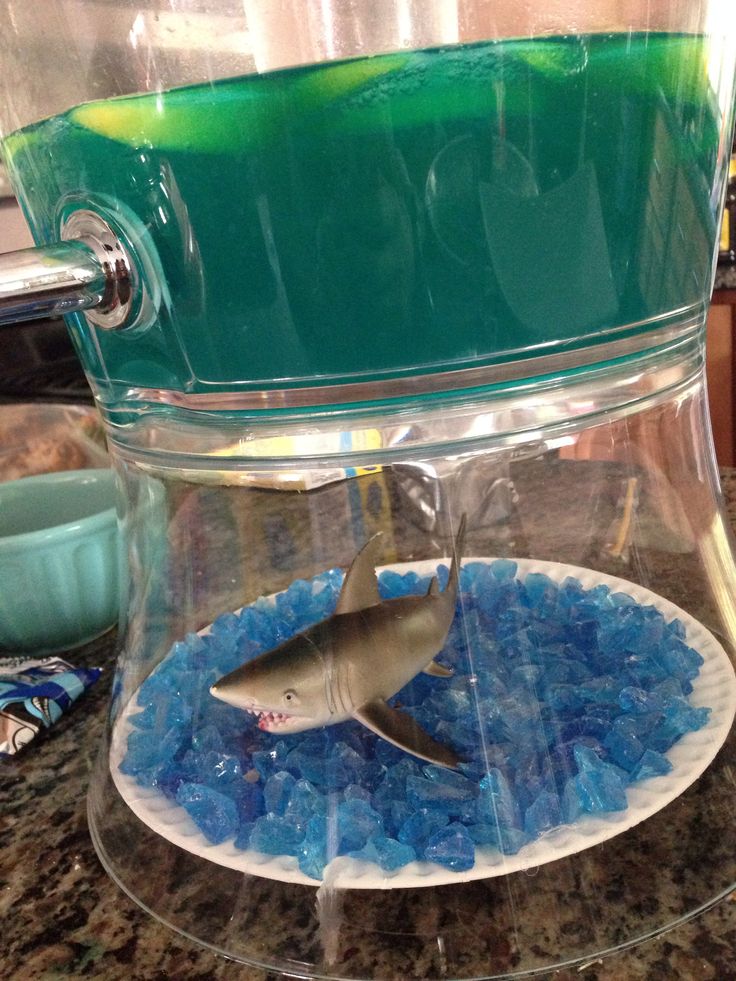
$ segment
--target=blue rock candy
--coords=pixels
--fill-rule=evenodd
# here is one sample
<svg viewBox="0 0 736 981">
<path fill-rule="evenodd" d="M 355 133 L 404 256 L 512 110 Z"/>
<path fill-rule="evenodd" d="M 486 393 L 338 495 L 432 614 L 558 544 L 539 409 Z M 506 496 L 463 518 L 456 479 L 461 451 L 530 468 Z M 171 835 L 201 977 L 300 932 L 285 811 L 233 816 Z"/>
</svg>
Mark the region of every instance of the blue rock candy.
<svg viewBox="0 0 736 981">
<path fill-rule="evenodd" d="M 265 810 L 265 805 L 263 792 L 259 784 L 245 779 L 227 786 L 226 791 L 233 799 L 237 805 L 241 821 L 241 825 L 252 824 L 256 818 L 264 814 Z"/>
<path fill-rule="evenodd" d="M 364 787 L 358 784 L 350 784 L 343 790 L 343 800 L 361 800 L 370 803 L 372 797 L 370 791 Z"/>
<path fill-rule="evenodd" d="M 465 719 L 455 721 L 443 720 L 437 724 L 434 730 L 435 737 L 438 741 L 453 746 L 462 753 L 476 752 L 479 741 L 479 728 L 477 722 L 473 719 Z"/>
<path fill-rule="evenodd" d="M 665 634 L 665 622 L 661 613 L 652 607 L 635 607 L 637 630 L 631 638 L 628 649 L 632 652 L 648 656 L 658 649 Z"/>
<path fill-rule="evenodd" d="M 517 828 L 501 828 L 483 823 L 468 826 L 468 831 L 473 842 L 479 846 L 492 846 L 504 854 L 510 855 L 518 853 L 521 848 L 529 842 L 529 837 L 524 830 Z"/>
<path fill-rule="evenodd" d="M 551 759 L 544 753 L 535 754 L 530 753 L 518 762 L 515 768 L 515 779 L 516 795 L 520 808 L 525 809 L 541 794 L 545 792 L 556 795 L 556 782 Z"/>
<path fill-rule="evenodd" d="M 558 607 L 559 614 L 569 620 L 569 611 L 585 597 L 585 591 L 577 577 L 571 576 L 567 576 L 559 586 L 558 595 Z"/>
<path fill-rule="evenodd" d="M 140 771 L 135 774 L 136 781 L 139 786 L 156 787 L 169 799 L 175 799 L 179 787 L 184 780 L 181 774 L 181 769 L 175 761 L 169 760 Z"/>
<path fill-rule="evenodd" d="M 182 774 L 188 782 L 204 784 L 224 792 L 224 787 L 236 780 L 242 779 L 242 774 L 239 757 L 219 751 L 213 750 L 201 752 L 190 750 L 183 756 L 180 765 Z"/>
<path fill-rule="evenodd" d="M 380 574 L 379 581 L 380 594 L 382 598 L 395 598 L 415 594 L 418 584 L 418 577 L 406 577 L 392 570 L 385 570 Z"/>
<path fill-rule="evenodd" d="M 337 833 L 337 852 L 342 854 L 360 849 L 372 838 L 383 830 L 383 821 L 380 815 L 367 802 L 356 799 L 350 799 L 338 805 L 336 813 Z"/>
<path fill-rule="evenodd" d="M 498 828 L 520 828 L 520 814 L 518 804 L 506 778 L 500 770 L 493 768 L 480 780 L 480 794 L 478 802 L 478 815 L 487 823 Z"/>
<path fill-rule="evenodd" d="M 263 789 L 264 803 L 268 812 L 277 815 L 284 815 L 292 793 L 297 781 L 291 773 L 284 771 L 279 771 L 268 778 Z"/>
<path fill-rule="evenodd" d="M 456 720 L 465 716 L 473 710 L 473 705 L 470 694 L 465 687 L 461 689 L 450 687 L 441 693 L 437 698 L 435 703 L 438 711 L 442 719 L 449 721 Z"/>
<path fill-rule="evenodd" d="M 588 699 L 584 697 L 577 686 L 570 684 L 552 684 L 548 690 L 548 703 L 555 712 L 572 713 L 576 713 L 583 709 L 587 703 Z"/>
<path fill-rule="evenodd" d="M 247 652 L 253 657 L 274 647 L 277 639 L 274 618 L 274 609 L 270 603 L 257 603 L 243 610 L 241 616 L 241 625 L 243 632 L 248 638 Z"/>
<path fill-rule="evenodd" d="M 547 575 L 540 573 L 529 573 L 524 580 L 524 589 L 522 596 L 527 605 L 537 612 L 540 617 L 549 618 L 553 616 L 557 603 L 558 586 Z"/>
<path fill-rule="evenodd" d="M 643 689 L 631 686 L 627 686 L 621 690 L 618 699 L 619 705 L 625 712 L 638 715 L 662 711 L 664 706 L 663 697 L 657 692 L 650 692 Z"/>
<path fill-rule="evenodd" d="M 361 849 L 355 852 L 351 853 L 351 857 L 379 865 L 384 871 L 391 872 L 398 870 L 416 859 L 416 854 L 411 846 L 391 838 L 380 835 L 372 839 Z"/>
<path fill-rule="evenodd" d="M 559 738 L 557 742 L 561 743 L 574 740 L 578 737 L 592 737 L 596 740 L 602 741 L 611 729 L 611 720 L 598 708 L 598 714 L 587 714 L 576 717 L 563 725 L 559 733 Z"/>
<path fill-rule="evenodd" d="M 239 818 L 238 809 L 234 801 L 224 794 L 205 785 L 193 783 L 182 783 L 179 788 L 176 797 L 177 803 L 184 807 L 197 826 L 211 843 L 218 844 L 235 835 L 239 827 Z"/>
<path fill-rule="evenodd" d="M 359 780 L 367 761 L 354 749 L 341 740 L 332 747 L 327 762 L 327 781 L 330 788 L 339 789 Z"/>
<path fill-rule="evenodd" d="M 192 735 L 191 745 L 193 750 L 204 753 L 209 751 L 220 752 L 225 752 L 225 745 L 221 734 L 217 726 L 210 723 L 206 723 L 195 730 Z"/>
<path fill-rule="evenodd" d="M 480 590 L 482 591 L 485 580 L 490 577 L 490 569 L 488 563 L 484 562 L 475 561 L 473 562 L 464 562 L 460 570 L 460 587 L 462 592 L 467 592 L 473 597 L 477 596 Z"/>
<path fill-rule="evenodd" d="M 132 731 L 128 738 L 127 753 L 120 766 L 121 772 L 132 776 L 136 776 L 172 760 L 179 751 L 183 740 L 183 733 L 176 727 L 166 732 L 162 739 L 155 739 L 146 731 Z"/>
<path fill-rule="evenodd" d="M 156 705 L 153 703 L 148 703 L 142 711 L 130 716 L 130 722 L 137 728 L 141 730 L 149 730 L 154 728 L 156 724 Z"/>
<path fill-rule="evenodd" d="M 466 827 L 458 822 L 453 823 L 435 832 L 430 838 L 423 853 L 426 859 L 458 872 L 467 871 L 473 867 L 475 860 L 475 845 Z"/>
<path fill-rule="evenodd" d="M 140 718 L 137 717 L 136 726 L 155 731 L 157 738 L 170 730 L 178 730 L 188 737 L 189 728 L 193 720 L 193 706 L 191 702 L 180 694 L 180 683 L 175 681 L 173 690 L 165 693 L 148 691 L 150 702 L 139 698 L 139 704 L 144 705 L 145 709 Z"/>
<path fill-rule="evenodd" d="M 460 774 L 445 770 L 454 780 L 429 779 L 425 777 L 409 776 L 406 782 L 406 791 L 407 799 L 411 807 L 415 809 L 427 808 L 433 810 L 456 815 L 465 809 L 466 805 L 478 796 L 478 786 Z"/>
<path fill-rule="evenodd" d="M 518 565 L 515 561 L 507 559 L 497 559 L 490 563 L 490 570 L 494 578 L 500 581 L 509 580 L 513 580 L 516 575 L 518 569 Z"/>
<path fill-rule="evenodd" d="M 239 829 L 235 836 L 233 843 L 236 849 L 245 850 L 250 850 L 250 837 L 253 827 L 255 819 L 248 821 L 241 821 Z"/>
<path fill-rule="evenodd" d="M 248 842 L 250 848 L 263 854 L 296 856 L 306 836 L 306 825 L 292 818 L 269 813 L 257 819 L 250 831 Z"/>
<path fill-rule="evenodd" d="M 584 746 L 575 746 L 575 757 L 579 770 L 578 776 L 573 778 L 573 784 L 578 796 L 582 811 L 589 813 L 598 813 L 625 810 L 627 806 L 625 789 L 626 779 L 618 768 L 603 761 L 594 751 Z"/>
<path fill-rule="evenodd" d="M 441 811 L 421 808 L 415 811 L 402 823 L 397 836 L 399 841 L 410 846 L 421 856 L 430 837 L 437 831 L 449 824 L 449 818 L 447 814 Z"/>
<path fill-rule="evenodd" d="M 624 724 L 630 720 L 620 719 L 614 722 L 613 726 L 603 740 L 603 746 L 607 751 L 610 761 L 627 771 L 632 771 L 640 759 L 644 752 L 645 747 L 638 737 L 635 726 Z"/>
<path fill-rule="evenodd" d="M 313 588 L 311 583 L 304 580 L 294 580 L 285 591 L 276 595 L 276 608 L 281 615 L 293 614 L 297 619 L 309 610 L 313 594 Z"/>
<path fill-rule="evenodd" d="M 636 606 L 624 610 L 620 609 L 613 609 L 602 613 L 599 619 L 598 630 L 598 642 L 600 653 L 609 654 L 620 658 L 623 651 L 637 649 L 637 638 L 641 628 Z"/>
<path fill-rule="evenodd" d="M 328 762 L 326 758 L 326 743 L 316 740 L 306 741 L 291 750 L 285 762 L 285 768 L 296 775 L 300 775 L 316 786 L 323 787 L 328 786 Z M 341 774 L 335 769 L 332 774 L 333 778 L 340 779 L 341 775 L 344 782 L 343 786 L 349 782 L 347 774 Z"/>
<path fill-rule="evenodd" d="M 530 806 L 526 810 L 524 818 L 524 831 L 532 838 L 538 837 L 545 832 L 559 826 L 562 822 L 562 814 L 559 797 L 554 793 L 542 791 Z"/>
<path fill-rule="evenodd" d="M 625 791 L 625 784 L 617 773 L 610 771 L 602 770 L 595 773 L 580 773 L 574 780 L 574 784 L 582 810 L 588 813 L 601 813 L 626 810 L 627 802 Z"/>
<path fill-rule="evenodd" d="M 679 698 L 689 693 L 686 689 L 687 682 L 675 677 L 669 676 L 658 681 L 653 687 L 652 691 L 658 695 L 664 700 L 664 704 L 668 703 L 671 698 Z"/>
<path fill-rule="evenodd" d="M 487 581 L 488 588 L 478 591 L 476 599 L 479 611 L 490 618 L 497 619 L 506 611 L 515 608 L 518 602 L 518 592 L 514 581 L 505 580 L 499 581 L 492 577 Z"/>
<path fill-rule="evenodd" d="M 561 799 L 561 813 L 564 824 L 574 824 L 580 817 L 583 813 L 583 808 L 576 781 L 578 777 L 570 777 L 565 783 Z"/>
<path fill-rule="evenodd" d="M 701 655 L 678 638 L 671 638 L 669 644 L 657 651 L 657 659 L 668 673 L 677 677 L 686 679 L 691 681 L 696 678 L 703 663 L 703 659 Z"/>
<path fill-rule="evenodd" d="M 321 879 L 325 866 L 336 854 L 334 847 L 328 852 L 328 822 L 325 815 L 314 815 L 308 822 L 305 835 L 297 850 L 300 870 L 309 877 L 316 879 Z"/>
<path fill-rule="evenodd" d="M 234 612 L 227 612 L 217 617 L 212 624 L 211 633 L 217 638 L 235 639 L 239 634 L 241 629 L 241 618 L 237 616 Z"/>
<path fill-rule="evenodd" d="M 683 698 L 676 697 L 668 700 L 661 720 L 648 737 L 648 747 L 659 752 L 665 752 L 684 734 L 691 731 L 696 731 L 706 725 L 711 711 L 709 707 L 693 707 Z"/>
<path fill-rule="evenodd" d="M 270 748 L 253 752 L 251 760 L 252 765 L 264 781 L 275 773 L 285 769 L 290 750 L 289 744 L 284 740 L 277 740 L 263 743 Z"/>
<path fill-rule="evenodd" d="M 677 617 L 667 624 L 666 628 L 668 633 L 677 638 L 682 640 L 686 640 L 686 629 L 683 623 Z"/>
<path fill-rule="evenodd" d="M 514 667 L 510 679 L 512 686 L 530 686 L 534 691 L 543 674 L 543 669 L 541 665 L 530 663 L 523 663 Z M 524 636 L 528 638 L 528 634 L 523 632 Z"/>
<path fill-rule="evenodd" d="M 637 605 L 636 601 L 633 597 L 626 593 L 620 592 L 614 592 L 616 593 L 611 593 L 610 598 L 613 606 L 617 608 L 628 607 L 632 607 Z"/>
<path fill-rule="evenodd" d="M 327 814 L 327 799 L 308 780 L 301 779 L 296 782 L 291 792 L 286 808 L 286 813 L 292 817 L 307 821 L 313 816 Z"/>
<path fill-rule="evenodd" d="M 666 703 L 664 711 L 665 720 L 669 723 L 678 736 L 691 731 L 696 731 L 707 724 L 711 709 L 706 707 L 695 707 L 691 705 L 683 698 L 672 698 Z"/>
<path fill-rule="evenodd" d="M 422 674 L 407 685 L 397 697 L 436 738 L 461 750 L 469 761 L 457 772 L 427 766 L 353 723 L 279 739 L 258 731 L 249 716 L 208 696 L 211 681 L 333 611 L 344 573 L 332 569 L 308 581 L 297 580 L 274 600 L 262 599 L 237 614 L 225 613 L 216 619 L 208 636 L 188 634 L 141 686 L 131 735 L 121 769 L 140 783 L 176 797 L 213 836 L 236 834 L 236 845 L 282 854 L 298 852 L 301 868 L 318 879 L 329 855 L 346 849 L 389 870 L 420 856 L 432 838 L 452 827 L 464 828 L 468 841 L 511 853 L 560 822 L 624 807 L 626 783 L 669 772 L 671 764 L 663 754 L 685 733 L 706 725 L 709 712 L 686 701 L 703 658 L 688 645 L 684 625 L 602 584 L 587 590 L 572 576 L 559 586 L 543 573 L 528 573 L 521 582 L 514 562 L 466 563 L 460 574 L 465 620 L 454 624 L 439 660 L 456 670 L 452 682 L 441 682 Z M 429 578 L 386 571 L 380 575 L 381 595 L 425 594 Z M 446 584 L 448 569 L 439 569 L 441 584 Z M 293 836 L 304 832 L 297 849 Z"/>
<path fill-rule="evenodd" d="M 641 780 L 656 776 L 664 775 L 668 773 L 673 769 L 672 764 L 665 756 L 651 749 L 647 749 L 642 756 L 637 765 L 631 773 L 631 780 Z"/>
</svg>

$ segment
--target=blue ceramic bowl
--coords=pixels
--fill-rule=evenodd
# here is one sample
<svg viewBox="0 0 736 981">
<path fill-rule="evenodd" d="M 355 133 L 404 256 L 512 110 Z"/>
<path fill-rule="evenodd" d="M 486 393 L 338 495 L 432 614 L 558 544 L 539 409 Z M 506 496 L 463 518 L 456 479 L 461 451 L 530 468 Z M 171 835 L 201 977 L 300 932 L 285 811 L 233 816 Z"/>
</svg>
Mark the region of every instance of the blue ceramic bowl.
<svg viewBox="0 0 736 981">
<path fill-rule="evenodd" d="M 32 476 L 0 484 L 0 650 L 47 653 L 73 648 L 89 641 L 115 624 L 119 606 L 119 546 L 115 502 L 114 474 L 108 469 L 85 469 Z"/>
</svg>

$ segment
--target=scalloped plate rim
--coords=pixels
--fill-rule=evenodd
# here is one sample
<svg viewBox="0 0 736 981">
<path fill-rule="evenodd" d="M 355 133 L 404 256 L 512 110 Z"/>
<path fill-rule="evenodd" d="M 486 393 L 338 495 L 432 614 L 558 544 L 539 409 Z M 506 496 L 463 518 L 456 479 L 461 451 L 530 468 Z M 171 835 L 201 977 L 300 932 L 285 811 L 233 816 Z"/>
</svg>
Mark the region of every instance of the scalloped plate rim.
<svg viewBox="0 0 736 981">
<path fill-rule="evenodd" d="M 517 564 L 517 576 L 541 571 L 559 584 L 570 575 L 578 579 L 586 590 L 604 583 L 614 592 L 625 592 L 642 605 L 653 605 L 669 620 L 680 619 L 687 628 L 687 643 L 705 658 L 688 700 L 698 708 L 705 690 L 717 685 L 721 693 L 704 728 L 684 734 L 665 755 L 674 766 L 670 773 L 631 784 L 626 789 L 628 809 L 599 816 L 584 815 L 573 824 L 561 825 L 522 847 L 517 854 L 506 855 L 491 847 L 476 847 L 476 862 L 470 870 L 457 872 L 427 861 L 414 861 L 393 872 L 384 872 L 378 865 L 340 855 L 326 867 L 323 881 L 312 879 L 300 871 L 295 857 L 236 849 L 232 838 L 218 845 L 210 844 L 183 808 L 153 788 L 143 788 L 119 770 L 129 733 L 134 729 L 129 717 L 139 709 L 134 693 L 114 725 L 110 750 L 110 771 L 117 790 L 132 812 L 151 830 L 190 853 L 239 872 L 317 888 L 325 881 L 338 888 L 380 889 L 425 887 L 472 881 L 531 869 L 583 851 L 623 833 L 662 810 L 696 781 L 715 758 L 730 731 L 736 711 L 736 674 L 726 651 L 709 630 L 687 612 L 647 588 L 615 576 L 564 563 L 531 559 L 509 559 Z M 420 576 L 435 572 L 441 562 L 425 560 L 380 566 L 376 571 L 417 572 Z M 461 565 L 496 561 L 487 557 L 465 557 Z M 703 745 L 708 750 L 701 755 L 695 751 Z M 203 635 L 210 631 L 211 624 L 198 632 Z"/>
</svg>

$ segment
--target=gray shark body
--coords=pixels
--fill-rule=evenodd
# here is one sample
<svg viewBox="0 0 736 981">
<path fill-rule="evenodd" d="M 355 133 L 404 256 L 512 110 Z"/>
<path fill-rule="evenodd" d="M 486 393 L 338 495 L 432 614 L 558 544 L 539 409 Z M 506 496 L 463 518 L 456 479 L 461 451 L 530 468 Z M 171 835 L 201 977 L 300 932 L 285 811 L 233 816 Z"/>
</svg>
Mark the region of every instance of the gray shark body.
<svg viewBox="0 0 736 981">
<path fill-rule="evenodd" d="M 445 641 L 454 617 L 465 525 L 463 517 L 456 539 L 447 587 L 440 593 L 437 577 L 433 578 L 427 594 L 380 601 L 374 563 L 380 536 L 374 536 L 357 555 L 345 577 L 335 613 L 271 651 L 262 654 L 221 679 L 210 689 L 213 696 L 258 716 L 261 730 L 286 734 L 354 719 L 389 741 L 422 759 L 454 768 L 460 760 L 452 750 L 433 739 L 410 716 L 386 703 L 420 671 L 448 678 L 452 672 L 433 661 Z"/>
</svg>

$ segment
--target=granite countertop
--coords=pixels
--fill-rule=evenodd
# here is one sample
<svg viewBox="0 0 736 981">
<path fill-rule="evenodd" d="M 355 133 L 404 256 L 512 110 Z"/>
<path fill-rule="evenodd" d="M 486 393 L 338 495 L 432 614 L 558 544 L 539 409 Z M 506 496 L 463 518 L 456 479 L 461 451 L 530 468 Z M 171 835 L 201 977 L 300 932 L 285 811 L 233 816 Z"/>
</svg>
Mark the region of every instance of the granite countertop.
<svg viewBox="0 0 736 981">
<path fill-rule="evenodd" d="M 718 266 L 716 273 L 714 288 L 715 290 L 736 289 L 736 266 Z"/>
<path fill-rule="evenodd" d="M 265 981 L 267 974 L 228 962 L 174 933 L 138 908 L 107 876 L 96 857 L 87 828 L 85 796 L 89 774 L 102 737 L 113 672 L 115 637 L 110 634 L 70 657 L 75 663 L 103 666 L 103 679 L 83 696 L 47 737 L 18 756 L 0 764 L 0 911 L 4 933 L 0 956 L 0 977 L 13 981 L 51 981 L 62 978 L 130 979 L 134 981 L 219 981 Z M 561 981 L 584 977 L 585 981 L 700 981 L 736 979 L 736 895 L 654 940 L 586 966 L 558 971 L 553 977 Z M 731 521 L 736 525 L 736 469 L 721 474 Z M 643 870 L 649 862 L 646 855 L 639 860 Z"/>
</svg>

